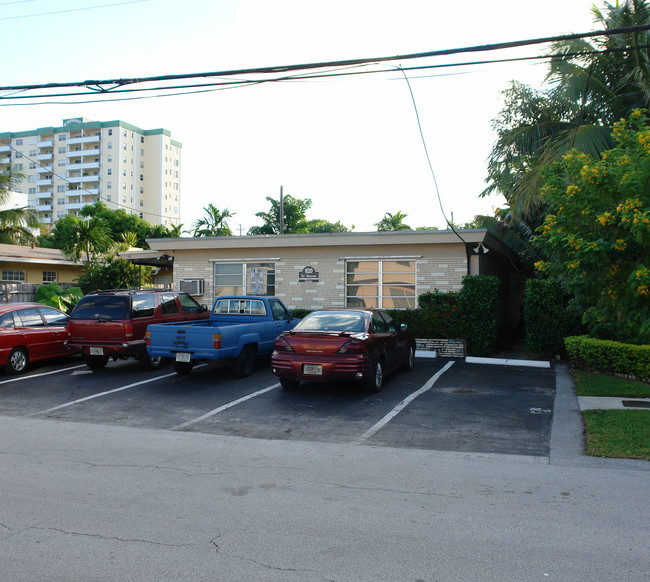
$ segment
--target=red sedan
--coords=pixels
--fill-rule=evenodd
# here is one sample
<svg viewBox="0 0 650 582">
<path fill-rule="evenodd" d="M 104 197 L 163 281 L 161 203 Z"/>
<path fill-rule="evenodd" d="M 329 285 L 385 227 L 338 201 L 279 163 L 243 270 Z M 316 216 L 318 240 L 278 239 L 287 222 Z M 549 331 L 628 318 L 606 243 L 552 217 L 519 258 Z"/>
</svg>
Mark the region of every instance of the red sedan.
<svg viewBox="0 0 650 582">
<path fill-rule="evenodd" d="M 314 311 L 306 316 L 290 331 L 278 336 L 272 356 L 272 371 L 280 380 L 282 387 L 289 389 L 298 387 L 301 381 L 355 380 L 360 381 L 364 389 L 370 392 L 381 391 L 385 375 L 399 367 L 408 370 L 413 369 L 415 354 L 415 339 L 405 326 L 398 327 L 389 315 L 381 309 L 364 308 L 360 309 L 339 309 Z"/>
<path fill-rule="evenodd" d="M 23 302 L 0 304 L 0 366 L 4 366 L 5 371 L 10 374 L 18 374 L 24 372 L 30 361 L 34 361 L 68 355 L 68 351 L 64 344 L 68 337 L 68 315 L 54 308 L 37 303 Z"/>
</svg>

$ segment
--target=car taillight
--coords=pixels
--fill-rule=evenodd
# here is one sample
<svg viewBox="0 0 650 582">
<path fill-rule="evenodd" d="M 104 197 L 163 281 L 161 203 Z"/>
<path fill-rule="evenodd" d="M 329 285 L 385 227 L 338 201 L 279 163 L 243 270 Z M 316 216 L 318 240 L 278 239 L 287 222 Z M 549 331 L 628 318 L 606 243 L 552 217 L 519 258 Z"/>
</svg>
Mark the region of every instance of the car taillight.
<svg viewBox="0 0 650 582">
<path fill-rule="evenodd" d="M 221 335 L 219 334 L 213 334 L 213 348 L 216 349 L 220 349 L 221 347 Z"/>
<path fill-rule="evenodd" d="M 146 331 L 145 336 L 145 342 L 147 346 L 150 346 L 150 332 L 148 331 Z"/>
<path fill-rule="evenodd" d="M 367 353 L 367 348 L 365 342 L 357 339 L 352 339 L 347 342 L 339 349 L 337 353 L 344 354 L 352 354 Z"/>
<path fill-rule="evenodd" d="M 275 350 L 279 351 L 290 352 L 294 352 L 294 351 L 290 344 L 288 343 L 286 339 L 280 336 L 278 336 L 275 341 Z"/>
<path fill-rule="evenodd" d="M 125 332 L 125 336 L 128 340 L 129 339 L 133 337 L 133 328 L 132 323 L 128 322 L 126 322 L 124 328 Z"/>
</svg>

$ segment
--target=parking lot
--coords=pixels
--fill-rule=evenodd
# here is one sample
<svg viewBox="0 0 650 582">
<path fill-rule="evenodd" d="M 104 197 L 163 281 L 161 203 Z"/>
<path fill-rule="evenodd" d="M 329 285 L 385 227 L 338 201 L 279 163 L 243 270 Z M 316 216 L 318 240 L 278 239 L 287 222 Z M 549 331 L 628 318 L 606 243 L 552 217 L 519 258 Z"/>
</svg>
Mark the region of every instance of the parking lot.
<svg viewBox="0 0 650 582">
<path fill-rule="evenodd" d="M 555 383 L 554 371 L 471 364 L 458 360 L 418 359 L 414 371 L 391 374 L 380 394 L 366 394 L 354 383 L 303 383 L 298 390 L 283 390 L 271 372 L 268 358 L 259 358 L 252 376 L 242 379 L 235 378 L 229 368 L 213 368 L 207 365 L 197 366 L 188 377 L 177 376 L 170 366 L 151 372 L 142 371 L 135 360 L 110 361 L 106 368 L 92 372 L 77 358 L 65 358 L 32 367 L 25 376 L 0 376 L 0 415 L 54 419 L 69 422 L 80 422 L 280 440 L 350 443 L 421 449 L 548 456 Z"/>
</svg>

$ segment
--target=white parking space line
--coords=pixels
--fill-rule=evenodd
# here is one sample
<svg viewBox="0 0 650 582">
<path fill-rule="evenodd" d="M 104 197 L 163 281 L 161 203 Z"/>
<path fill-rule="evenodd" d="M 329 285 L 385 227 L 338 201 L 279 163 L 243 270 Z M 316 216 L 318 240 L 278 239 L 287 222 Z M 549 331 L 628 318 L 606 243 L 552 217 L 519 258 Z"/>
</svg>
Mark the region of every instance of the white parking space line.
<svg viewBox="0 0 650 582">
<path fill-rule="evenodd" d="M 355 441 L 356 443 L 361 444 L 363 443 L 375 434 L 389 422 L 416 398 L 430 390 L 436 382 L 454 363 L 454 361 L 450 361 L 424 384 L 420 389 L 413 393 L 403 400 L 385 416 Z"/>
<path fill-rule="evenodd" d="M 35 374 L 27 376 L 20 376 L 9 379 L 8 380 L 0 381 L 0 385 L 12 382 L 22 381 L 58 373 L 67 371 L 86 366 L 86 364 L 82 364 L 73 366 L 61 369 L 43 373 L 39 374 Z"/>
<path fill-rule="evenodd" d="M 181 424 L 172 427 L 171 430 L 181 430 L 187 427 L 200 422 L 208 418 L 226 410 L 241 403 L 265 393 L 278 388 L 281 384 L 277 383 L 266 388 L 226 404 L 210 411 L 201 416 Z"/>
<path fill-rule="evenodd" d="M 162 379 L 178 375 L 174 372 L 160 376 L 159 376 L 120 387 L 111 390 L 98 393 L 79 399 L 72 401 L 44 410 L 24 415 L 24 417 L 28 417 L 45 414 L 81 403 L 90 400 L 115 393 Z"/>
</svg>

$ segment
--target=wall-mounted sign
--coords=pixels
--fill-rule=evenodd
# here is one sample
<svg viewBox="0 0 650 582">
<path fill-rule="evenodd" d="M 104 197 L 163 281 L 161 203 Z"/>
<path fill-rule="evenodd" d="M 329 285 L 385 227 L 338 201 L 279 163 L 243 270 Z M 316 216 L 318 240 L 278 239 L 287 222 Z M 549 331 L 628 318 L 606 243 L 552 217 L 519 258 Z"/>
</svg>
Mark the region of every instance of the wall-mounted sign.
<svg viewBox="0 0 650 582">
<path fill-rule="evenodd" d="M 256 295 L 265 295 L 266 291 L 265 287 L 264 274 L 264 269 L 259 267 L 254 267 L 247 270 L 250 276 L 250 286 L 251 294 Z"/>
<path fill-rule="evenodd" d="M 319 281 L 320 276 L 318 271 L 317 271 L 311 266 L 306 266 L 299 271 L 298 278 L 299 282 L 315 281 Z"/>
</svg>

